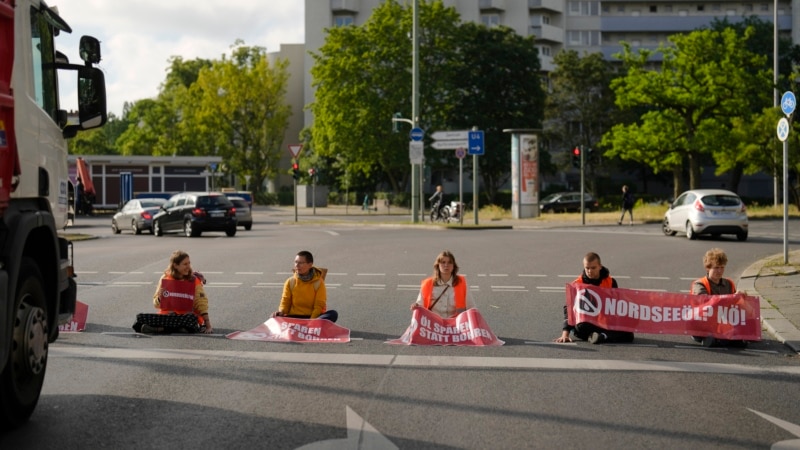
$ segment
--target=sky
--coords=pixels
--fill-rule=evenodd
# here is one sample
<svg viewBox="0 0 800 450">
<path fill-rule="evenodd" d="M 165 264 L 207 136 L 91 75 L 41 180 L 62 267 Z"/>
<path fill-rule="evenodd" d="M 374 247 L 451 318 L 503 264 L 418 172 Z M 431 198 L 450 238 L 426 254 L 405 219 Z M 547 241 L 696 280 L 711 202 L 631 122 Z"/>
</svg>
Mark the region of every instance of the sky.
<svg viewBox="0 0 800 450">
<path fill-rule="evenodd" d="M 109 112 L 121 118 L 124 103 L 155 97 L 165 78 L 170 56 L 181 56 L 185 61 L 197 58 L 218 59 L 224 54 L 229 55 L 231 46 L 239 38 L 247 45 L 264 47 L 269 52 L 279 51 L 281 44 L 304 43 L 304 0 L 231 0 L 223 1 L 199 0 L 45 0 L 49 6 L 55 7 L 74 31 L 70 34 L 62 33 L 57 39 L 57 48 L 68 57 L 71 63 L 83 64 L 78 55 L 78 45 L 81 35 L 92 35 L 101 41 L 102 59 L 98 65 L 105 73 Z M 64 94 L 75 98 L 74 90 Z"/>
</svg>

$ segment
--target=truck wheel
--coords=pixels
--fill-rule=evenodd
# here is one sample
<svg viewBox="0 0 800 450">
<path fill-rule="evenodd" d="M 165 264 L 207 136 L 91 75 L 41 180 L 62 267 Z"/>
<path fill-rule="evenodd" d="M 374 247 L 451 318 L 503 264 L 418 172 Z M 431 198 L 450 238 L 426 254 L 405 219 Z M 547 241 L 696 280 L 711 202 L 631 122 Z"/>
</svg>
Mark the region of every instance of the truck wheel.
<svg viewBox="0 0 800 450">
<path fill-rule="evenodd" d="M 10 429 L 22 425 L 32 414 L 38 401 L 45 376 L 48 352 L 48 330 L 45 294 L 42 277 L 38 268 L 31 258 L 24 258 L 21 263 L 16 296 L 14 300 L 14 314 L 12 326 L 12 339 L 9 358 L 0 377 L 0 428 Z"/>
</svg>

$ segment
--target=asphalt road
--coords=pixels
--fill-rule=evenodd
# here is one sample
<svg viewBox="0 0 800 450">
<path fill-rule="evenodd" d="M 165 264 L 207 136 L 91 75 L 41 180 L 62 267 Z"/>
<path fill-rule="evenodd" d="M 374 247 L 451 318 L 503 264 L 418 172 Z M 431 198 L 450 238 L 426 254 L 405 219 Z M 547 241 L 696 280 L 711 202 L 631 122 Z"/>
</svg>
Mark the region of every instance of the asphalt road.
<svg viewBox="0 0 800 450">
<path fill-rule="evenodd" d="M 561 327 L 564 286 L 580 273 L 582 255 L 596 250 L 623 288 L 687 292 L 691 280 L 703 274 L 702 256 L 709 247 L 723 247 L 730 259 L 726 274 L 734 278 L 755 259 L 782 252 L 780 222 L 752 222 L 749 241 L 670 238 L 661 235 L 659 225 L 468 231 L 375 225 L 305 224 L 286 226 L 264 221 L 230 239 L 217 232 L 197 238 L 115 235 L 97 218 L 99 226 L 90 228 L 101 238 L 74 243 L 80 299 L 90 307 L 86 332 L 64 334 L 52 345 L 47 377 L 39 406 L 27 427 L 0 437 L 0 448 L 445 448 L 549 448 L 569 446 L 599 448 L 767 448 L 781 441 L 800 449 L 799 357 L 768 336 L 744 350 L 704 349 L 680 336 L 638 335 L 633 345 L 552 344 Z M 453 251 L 486 320 L 506 345 L 492 348 L 394 346 L 384 342 L 400 336 L 407 327 L 420 280 L 431 272 L 434 258 L 443 248 Z M 275 310 L 295 253 L 302 249 L 313 251 L 317 265 L 328 268 L 329 307 L 340 311 L 339 324 L 351 330 L 352 342 L 345 344 L 289 344 L 226 340 L 224 334 L 254 328 Z M 141 336 L 129 329 L 137 312 L 150 312 L 152 292 L 172 250 L 188 250 L 195 268 L 206 273 L 215 336 Z"/>
</svg>

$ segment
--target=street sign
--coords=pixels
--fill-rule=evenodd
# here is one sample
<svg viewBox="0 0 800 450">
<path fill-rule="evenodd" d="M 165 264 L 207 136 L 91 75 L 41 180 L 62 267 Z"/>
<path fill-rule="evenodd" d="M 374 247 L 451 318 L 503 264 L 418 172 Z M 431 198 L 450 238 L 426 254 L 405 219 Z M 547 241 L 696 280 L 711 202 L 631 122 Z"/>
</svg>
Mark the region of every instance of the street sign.
<svg viewBox="0 0 800 450">
<path fill-rule="evenodd" d="M 289 150 L 291 153 L 293 158 L 297 158 L 298 154 L 299 154 L 303 147 L 303 145 L 301 144 L 289 144 L 288 146 Z"/>
<path fill-rule="evenodd" d="M 780 141 L 783 142 L 788 138 L 790 126 L 788 120 L 785 118 L 781 118 L 778 123 L 777 128 L 777 135 Z"/>
<path fill-rule="evenodd" d="M 781 108 L 783 112 L 787 117 L 791 115 L 794 111 L 796 107 L 796 98 L 793 92 L 788 91 L 783 94 L 781 101 Z"/>
<path fill-rule="evenodd" d="M 466 156 L 466 152 L 465 148 L 461 147 L 460 147 L 455 150 L 455 154 L 458 159 L 462 159 Z"/>
<path fill-rule="evenodd" d="M 462 131 L 438 131 L 434 132 L 431 136 L 433 140 L 440 141 L 464 140 L 468 139 L 468 133 L 467 129 Z"/>
<path fill-rule="evenodd" d="M 460 148 L 466 148 L 468 145 L 468 140 L 464 139 L 465 140 L 455 140 L 435 141 L 431 143 L 431 147 L 435 149 L 444 150 L 450 150 Z"/>
<path fill-rule="evenodd" d="M 476 131 L 470 131 L 468 139 L 468 154 L 473 155 L 484 155 L 485 151 L 484 142 L 484 133 L 481 129 Z"/>
<path fill-rule="evenodd" d="M 420 141 L 409 141 L 409 155 L 411 164 L 423 164 L 424 156 L 424 143 Z"/>
<path fill-rule="evenodd" d="M 410 137 L 412 141 L 422 141 L 422 140 L 424 136 L 424 130 L 418 127 L 414 127 L 411 131 L 410 133 Z"/>
</svg>

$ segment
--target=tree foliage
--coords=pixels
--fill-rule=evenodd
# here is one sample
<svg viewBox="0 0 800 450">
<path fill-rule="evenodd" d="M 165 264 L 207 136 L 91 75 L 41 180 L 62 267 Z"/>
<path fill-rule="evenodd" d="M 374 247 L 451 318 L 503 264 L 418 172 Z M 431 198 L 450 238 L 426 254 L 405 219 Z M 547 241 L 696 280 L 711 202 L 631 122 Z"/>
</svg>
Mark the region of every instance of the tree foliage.
<svg viewBox="0 0 800 450">
<path fill-rule="evenodd" d="M 610 84 L 615 93 L 617 106 L 622 109 L 647 108 L 636 123 L 615 125 L 604 137 L 602 143 L 608 149 L 606 154 L 628 160 L 645 160 L 655 172 L 673 171 L 675 196 L 683 189 L 683 166 L 688 163 L 691 188 L 699 188 L 701 162 L 704 155 L 713 155 L 713 143 L 730 131 L 733 119 L 751 111 L 753 93 L 770 92 L 769 72 L 763 69 L 766 58 L 748 51 L 746 45 L 747 40 L 752 34 L 752 28 L 741 37 L 732 29 L 718 30 L 701 30 L 682 35 L 674 35 L 669 38 L 672 45 L 662 46 L 654 53 L 646 50 L 635 52 L 626 44 L 619 56 L 627 71 L 625 76 L 616 79 Z M 653 58 L 659 52 L 663 58 L 659 70 L 651 69 Z"/>
</svg>

